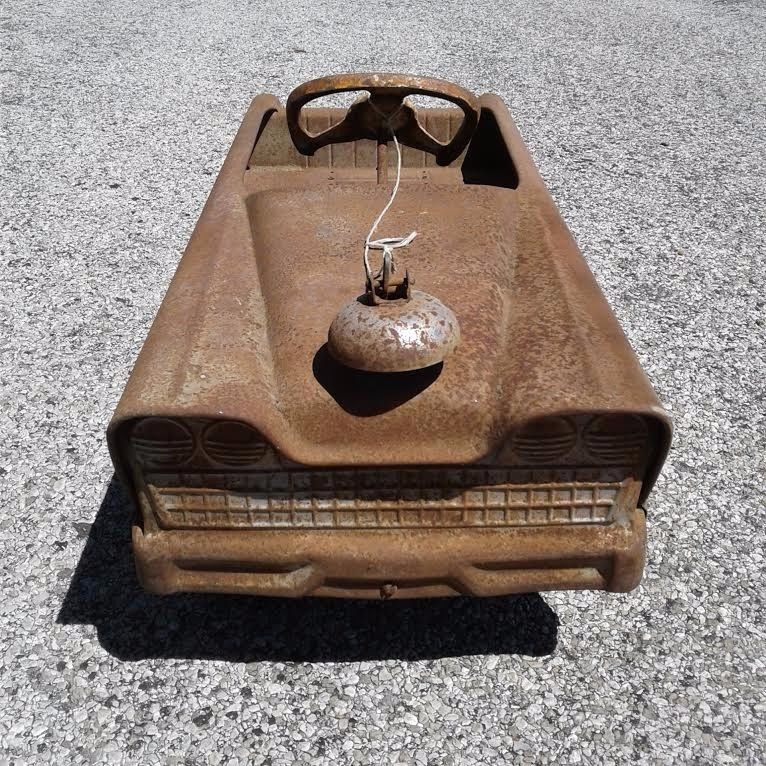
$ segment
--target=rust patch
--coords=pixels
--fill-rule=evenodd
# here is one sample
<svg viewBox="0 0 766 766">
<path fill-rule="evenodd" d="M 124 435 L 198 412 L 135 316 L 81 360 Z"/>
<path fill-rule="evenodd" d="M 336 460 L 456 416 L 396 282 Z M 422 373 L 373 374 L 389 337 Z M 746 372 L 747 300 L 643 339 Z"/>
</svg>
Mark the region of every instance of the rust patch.
<svg viewBox="0 0 766 766">
<path fill-rule="evenodd" d="M 413 291 L 411 297 L 385 301 L 372 306 L 363 295 L 342 309 L 332 322 L 328 335 L 328 348 L 333 357 L 341 363 L 358 370 L 377 372 L 404 372 L 426 368 L 441 362 L 454 350 L 460 339 L 459 325 L 454 313 L 437 299 L 420 291 Z"/>
</svg>

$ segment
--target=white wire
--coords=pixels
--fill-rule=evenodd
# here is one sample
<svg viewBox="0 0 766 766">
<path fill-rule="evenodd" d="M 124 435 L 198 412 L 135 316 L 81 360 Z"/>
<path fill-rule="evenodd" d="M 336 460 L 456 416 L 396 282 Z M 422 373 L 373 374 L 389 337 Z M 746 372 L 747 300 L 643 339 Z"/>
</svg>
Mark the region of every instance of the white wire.
<svg viewBox="0 0 766 766">
<path fill-rule="evenodd" d="M 384 250 L 384 263 L 386 254 L 391 257 L 393 271 L 393 249 L 404 247 L 410 244 L 418 234 L 415 230 L 405 237 L 388 237 L 375 240 L 371 240 L 378 226 L 392 205 L 399 189 L 401 179 L 402 157 L 401 149 L 396 136 L 392 134 L 393 141 L 397 154 L 397 168 L 396 179 L 389 200 L 374 222 L 365 240 L 364 255 L 364 262 L 365 272 L 370 285 L 374 283 L 369 261 L 369 249 Z"/>
</svg>

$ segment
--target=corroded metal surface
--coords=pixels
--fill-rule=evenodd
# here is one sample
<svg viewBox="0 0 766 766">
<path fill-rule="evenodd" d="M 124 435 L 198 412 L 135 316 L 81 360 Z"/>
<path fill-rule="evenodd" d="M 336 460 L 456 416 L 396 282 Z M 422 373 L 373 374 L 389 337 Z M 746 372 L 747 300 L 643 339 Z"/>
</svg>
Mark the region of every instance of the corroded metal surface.
<svg viewBox="0 0 766 766">
<path fill-rule="evenodd" d="M 363 295 L 342 309 L 332 322 L 328 335 L 328 350 L 338 361 L 355 369 L 379 372 L 400 372 L 425 368 L 443 361 L 453 351 L 460 339 L 459 324 L 453 312 L 433 296 L 414 290 L 410 298 L 385 301 L 372 306 Z"/>
<path fill-rule="evenodd" d="M 135 526 L 132 531 L 139 578 L 153 592 L 195 591 L 263 594 L 277 596 L 311 596 L 380 598 L 385 586 L 396 585 L 395 598 L 408 598 L 464 595 L 483 596 L 561 589 L 599 589 L 622 592 L 637 586 L 644 564 L 646 534 L 644 512 L 637 508 L 618 524 L 494 529 L 437 529 L 366 530 L 304 530 L 270 529 L 224 531 L 196 530 L 157 533 Z"/>
<path fill-rule="evenodd" d="M 479 120 L 479 105 L 475 96 L 457 85 L 441 80 L 401 74 L 342 74 L 313 80 L 296 88 L 289 96 L 286 106 L 287 122 L 294 144 L 301 153 L 311 155 L 324 146 L 363 139 L 371 139 L 381 142 L 389 141 L 393 132 L 404 145 L 433 153 L 439 165 L 447 165 L 459 156 L 469 141 Z M 306 132 L 299 122 L 300 110 L 310 101 L 319 97 L 348 91 L 368 91 L 370 95 L 352 105 L 342 121 L 316 135 Z M 457 132 L 446 141 L 441 141 L 426 130 L 417 119 L 417 111 L 404 100 L 408 95 L 423 95 L 447 100 L 458 106 L 463 112 L 464 120 Z"/>
<path fill-rule="evenodd" d="M 523 471 L 472 468 L 463 472 L 427 468 L 396 471 L 285 471 L 237 476 L 185 476 L 181 485 L 173 474 L 147 474 L 148 499 L 163 529 L 201 528 L 206 529 L 265 528 L 382 528 L 530 526 L 603 523 L 612 520 L 616 503 L 624 503 L 626 494 L 635 502 L 633 480 L 607 481 L 616 477 L 605 472 L 575 471 L 571 480 L 534 481 Z"/>
<path fill-rule="evenodd" d="M 440 296 L 460 324 L 461 342 L 443 364 L 399 374 L 351 371 L 328 353 L 327 330 L 339 309 L 360 290 L 356 254 L 388 191 L 380 185 L 375 142 L 367 138 L 322 147 L 309 159 L 294 151 L 281 105 L 269 95 L 253 100 L 132 374 L 108 433 L 114 463 L 133 493 L 139 513 L 133 535 L 139 573 L 147 588 L 160 592 L 191 590 L 297 595 L 394 597 L 508 593 L 550 588 L 634 588 L 643 568 L 645 529 L 641 508 L 669 447 L 670 425 L 619 326 L 559 215 L 504 105 L 493 95 L 479 99 L 481 116 L 461 161 L 439 168 L 419 146 L 405 148 L 401 190 L 387 223 L 393 231 L 419 231 L 406 263 L 417 275 L 417 289 Z M 456 109 L 428 111 L 428 132 L 447 146 L 465 121 Z M 344 110 L 303 110 L 300 120 L 320 132 L 343 122 Z"/>
</svg>

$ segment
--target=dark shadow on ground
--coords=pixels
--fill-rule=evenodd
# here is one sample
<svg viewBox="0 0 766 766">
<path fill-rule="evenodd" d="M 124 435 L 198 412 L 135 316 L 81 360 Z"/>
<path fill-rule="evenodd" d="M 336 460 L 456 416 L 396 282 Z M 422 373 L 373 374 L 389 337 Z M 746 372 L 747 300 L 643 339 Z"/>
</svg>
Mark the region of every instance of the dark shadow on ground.
<svg viewBox="0 0 766 766">
<path fill-rule="evenodd" d="M 235 661 L 355 661 L 389 659 L 421 660 L 464 655 L 509 653 L 540 656 L 552 653 L 557 645 L 558 617 L 538 594 L 481 599 L 464 598 L 402 601 L 377 601 L 318 599 L 301 600 L 194 594 L 155 596 L 145 593 L 137 582 L 130 545 L 131 505 L 117 479 L 112 478 L 57 618 L 61 624 L 92 624 L 97 628 L 99 640 L 106 650 L 123 661 L 150 658 L 196 658 Z"/>
</svg>

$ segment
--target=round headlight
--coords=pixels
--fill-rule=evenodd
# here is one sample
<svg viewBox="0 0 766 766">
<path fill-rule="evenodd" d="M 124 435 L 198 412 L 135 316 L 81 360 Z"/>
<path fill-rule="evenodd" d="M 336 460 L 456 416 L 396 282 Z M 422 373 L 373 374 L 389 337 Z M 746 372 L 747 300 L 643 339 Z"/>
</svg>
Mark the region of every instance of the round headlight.
<svg viewBox="0 0 766 766">
<path fill-rule="evenodd" d="M 171 467 L 181 465 L 190 459 L 194 451 L 194 441 L 191 433 L 184 425 L 172 419 L 155 417 L 141 420 L 134 426 L 131 436 L 131 443 L 135 454 L 141 465 L 157 467 Z"/>
<path fill-rule="evenodd" d="M 641 418 L 633 415 L 617 414 L 610 414 L 597 417 L 590 421 L 585 430 L 584 437 L 586 448 L 591 455 L 602 461 L 613 463 L 634 463 L 639 459 L 641 451 L 647 440 L 647 427 L 645 421 Z"/>
<path fill-rule="evenodd" d="M 203 447 L 206 454 L 213 462 L 229 466 L 246 466 L 259 462 L 265 455 L 268 445 L 259 432 L 246 424 L 234 421 L 227 421 L 213 424 L 206 429 L 203 439 Z"/>
<path fill-rule="evenodd" d="M 531 421 L 515 434 L 512 439 L 513 449 L 520 458 L 532 462 L 549 462 L 560 458 L 570 451 L 575 445 L 577 441 L 577 429 L 575 424 L 567 418 L 561 417 L 553 417 Z"/>
</svg>

